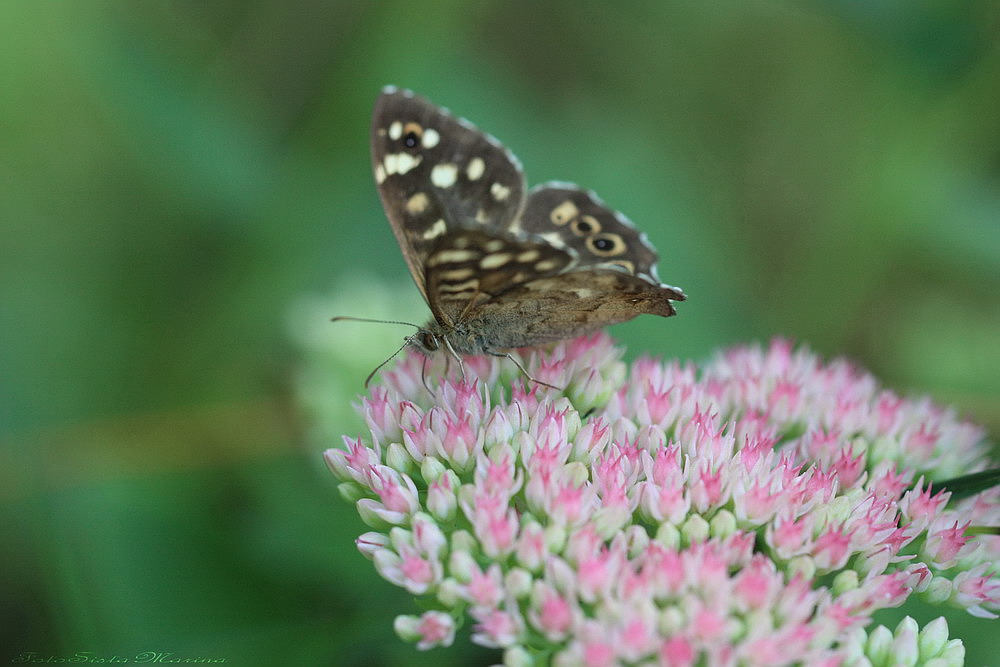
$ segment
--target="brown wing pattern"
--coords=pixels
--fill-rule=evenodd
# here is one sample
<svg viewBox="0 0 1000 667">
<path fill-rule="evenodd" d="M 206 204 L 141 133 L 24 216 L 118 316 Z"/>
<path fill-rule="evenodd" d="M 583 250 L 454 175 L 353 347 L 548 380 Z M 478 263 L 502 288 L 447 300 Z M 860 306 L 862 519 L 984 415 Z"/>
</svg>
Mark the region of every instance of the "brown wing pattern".
<svg viewBox="0 0 1000 667">
<path fill-rule="evenodd" d="M 470 326 L 494 332 L 491 344 L 500 349 L 532 346 L 566 339 L 568 331 L 577 336 L 613 324 L 629 320 L 641 314 L 654 314 L 666 317 L 676 314 L 670 300 L 677 300 L 677 293 L 620 271 L 600 270 L 571 271 L 516 286 L 504 292 L 501 298 L 487 301 L 477 306 L 469 315 Z"/>
<path fill-rule="evenodd" d="M 387 87 L 377 100 L 371 127 L 371 153 L 379 195 L 412 276 L 435 317 L 423 332 L 435 343 L 422 346 L 432 352 L 443 338 L 452 353 L 474 354 L 559 341 L 648 313 L 667 317 L 676 313 L 671 302 L 685 300 L 683 291 L 660 283 L 656 273 L 657 253 L 637 228 L 590 192 L 566 183 L 546 183 L 527 193 L 519 161 L 493 137 L 410 92 Z"/>
<path fill-rule="evenodd" d="M 558 275 L 572 266 L 575 260 L 575 253 L 554 246 L 544 240 L 523 235 L 504 234 L 476 229 L 456 229 L 442 237 L 430 252 L 426 261 L 426 273 L 429 301 L 439 322 L 451 324 L 469 314 L 481 303 L 501 297 L 521 284 Z"/>
<path fill-rule="evenodd" d="M 457 226 L 481 225 L 485 228 L 506 230 L 518 214 L 524 199 L 524 179 L 518 160 L 494 138 L 478 130 L 470 123 L 408 91 L 387 87 L 377 100 L 373 116 L 370 138 L 374 174 L 383 206 L 415 282 L 429 302 L 423 268 L 428 254 L 442 236 Z"/>
<path fill-rule="evenodd" d="M 579 255 L 578 269 L 601 268 L 624 271 L 658 285 L 660 282 L 656 273 L 657 254 L 641 232 L 622 214 L 608 207 L 592 192 L 583 190 L 574 185 L 562 183 L 548 183 L 537 186 L 530 191 L 518 224 L 520 229 L 526 232 L 536 234 L 574 249 Z"/>
</svg>

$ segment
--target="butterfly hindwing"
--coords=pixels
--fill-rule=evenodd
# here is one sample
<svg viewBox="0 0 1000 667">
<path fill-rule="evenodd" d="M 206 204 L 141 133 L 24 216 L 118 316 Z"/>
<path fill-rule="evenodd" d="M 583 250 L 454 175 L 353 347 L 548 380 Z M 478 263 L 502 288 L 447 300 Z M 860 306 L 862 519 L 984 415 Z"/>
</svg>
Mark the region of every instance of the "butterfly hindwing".
<svg viewBox="0 0 1000 667">
<path fill-rule="evenodd" d="M 529 193 L 518 227 L 526 232 L 536 234 L 574 249 L 579 255 L 578 269 L 582 270 L 588 267 L 600 267 L 620 270 L 659 285 L 656 269 L 657 254 L 641 232 L 623 215 L 608 207 L 593 193 L 570 184 L 549 183 L 534 187 Z"/>
<path fill-rule="evenodd" d="M 610 209 L 593 193 L 568 184 L 550 183 L 532 189 L 516 225 L 519 235 L 533 238 L 572 254 L 575 260 L 555 274 L 530 276 L 470 309 L 466 315 L 475 327 L 493 332 L 492 344 L 507 347 L 531 346 L 563 339 L 568 331 L 578 335 L 609 325 L 629 320 L 640 314 L 654 314 L 666 317 L 676 313 L 671 301 L 686 299 L 681 290 L 660 283 L 656 275 L 656 253 L 642 234 L 621 214 Z"/>
<path fill-rule="evenodd" d="M 654 314 L 666 317 L 677 314 L 670 300 L 677 300 L 677 293 L 618 270 L 573 270 L 514 286 L 499 297 L 482 303 L 469 316 L 471 327 L 491 331 L 490 344 L 498 349 L 526 347 L 549 343 L 588 333 L 609 325 L 627 321 L 641 314 Z"/>
<path fill-rule="evenodd" d="M 518 214 L 524 199 L 524 178 L 518 161 L 498 141 L 467 122 L 407 91 L 386 87 L 377 101 L 371 126 L 371 148 L 374 172 L 382 202 L 415 282 L 429 301 L 424 270 L 428 255 L 443 235 L 455 227 L 478 225 L 489 228 L 507 229 Z"/>
</svg>

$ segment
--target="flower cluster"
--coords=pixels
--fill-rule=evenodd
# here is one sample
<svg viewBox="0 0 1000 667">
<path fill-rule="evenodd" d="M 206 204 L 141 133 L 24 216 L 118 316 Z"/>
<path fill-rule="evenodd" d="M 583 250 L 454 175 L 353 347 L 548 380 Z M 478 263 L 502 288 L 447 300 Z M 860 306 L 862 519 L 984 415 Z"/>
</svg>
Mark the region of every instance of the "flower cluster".
<svg viewBox="0 0 1000 667">
<path fill-rule="evenodd" d="M 372 531 L 358 538 L 358 547 L 385 579 L 424 599 L 432 611 L 396 619 L 396 632 L 422 649 L 451 643 L 466 617 L 473 620 L 472 642 L 503 649 L 506 664 L 604 665 L 640 663 L 681 665 L 878 664 L 877 657 L 896 646 L 951 664 L 962 664 L 962 643 L 949 640 L 942 620 L 919 630 L 912 621 L 866 634 L 873 611 L 899 605 L 913 594 L 989 617 L 1000 607 L 1000 537 L 970 534 L 969 527 L 1000 523 L 1000 492 L 990 491 L 957 503 L 931 483 L 987 467 L 983 432 L 925 400 L 901 399 L 846 362 L 826 363 L 785 341 L 728 350 L 701 367 L 643 359 L 627 367 L 609 337 L 600 333 L 559 344 L 547 352 L 527 351 L 524 366 L 537 382 L 526 380 L 509 360 L 471 358 L 446 370 L 443 360 L 409 354 L 358 407 L 371 433 L 326 452 L 326 461 Z"/>
</svg>

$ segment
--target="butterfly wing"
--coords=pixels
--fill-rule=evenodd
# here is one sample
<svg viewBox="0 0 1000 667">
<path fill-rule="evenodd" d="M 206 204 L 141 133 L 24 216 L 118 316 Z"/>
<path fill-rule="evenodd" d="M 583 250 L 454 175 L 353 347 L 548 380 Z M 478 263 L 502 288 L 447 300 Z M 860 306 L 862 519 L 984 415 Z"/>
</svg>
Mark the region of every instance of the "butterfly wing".
<svg viewBox="0 0 1000 667">
<path fill-rule="evenodd" d="M 574 270 L 516 285 L 503 292 L 502 296 L 478 304 L 468 316 L 473 327 L 491 333 L 482 346 L 489 351 L 493 351 L 551 343 L 591 332 L 612 324 L 623 322 L 642 314 L 654 314 L 666 317 L 677 314 L 671 302 L 677 300 L 677 291 L 659 286 L 621 271 L 610 269 Z"/>
<path fill-rule="evenodd" d="M 641 314 L 654 314 L 666 317 L 677 314 L 671 302 L 686 300 L 681 289 L 660 283 L 656 271 L 657 254 L 641 232 L 621 214 L 609 208 L 593 193 L 568 184 L 548 183 L 532 189 L 514 228 L 522 237 L 536 239 L 572 256 L 573 260 L 555 274 L 527 276 L 526 280 L 513 282 L 490 298 L 478 303 L 468 316 L 480 322 L 477 326 L 498 333 L 490 343 L 499 348 L 524 347 L 560 340 L 631 319 Z"/>
<path fill-rule="evenodd" d="M 476 225 L 498 229 L 508 229 L 523 205 L 525 189 L 524 177 L 518 160 L 493 137 L 478 130 L 470 123 L 408 91 L 388 87 L 383 90 L 376 103 L 371 128 L 371 150 L 375 177 L 383 206 L 415 282 L 440 322 L 442 314 L 434 292 L 428 290 L 426 267 L 429 256 L 446 235 L 458 228 Z M 446 243 L 440 250 L 444 253 L 450 244 Z"/>
<path fill-rule="evenodd" d="M 576 251 L 553 244 L 538 236 L 521 233 L 510 233 L 492 229 L 457 227 L 450 230 L 438 240 L 431 250 L 425 263 L 428 292 L 431 296 L 430 302 L 437 304 L 442 316 L 437 320 L 450 327 L 459 321 L 465 319 L 483 303 L 498 299 L 518 285 L 558 275 L 573 266 L 577 259 Z"/>
<path fill-rule="evenodd" d="M 574 270 L 597 269 L 608 269 L 621 271 L 658 286 L 661 284 L 656 271 L 657 254 L 642 232 L 622 214 L 610 208 L 593 193 L 570 184 L 560 183 L 546 183 L 531 189 L 517 225 L 520 230 L 543 237 L 553 243 L 566 246 L 576 251 L 580 258 Z M 684 300 L 684 294 L 678 289 L 663 285 L 675 293 L 674 300 Z"/>
</svg>

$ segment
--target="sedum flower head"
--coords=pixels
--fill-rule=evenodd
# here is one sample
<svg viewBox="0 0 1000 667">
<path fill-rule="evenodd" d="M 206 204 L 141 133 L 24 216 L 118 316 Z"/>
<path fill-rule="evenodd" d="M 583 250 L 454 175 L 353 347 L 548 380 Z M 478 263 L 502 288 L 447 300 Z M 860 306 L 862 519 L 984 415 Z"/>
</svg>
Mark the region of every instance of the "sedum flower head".
<svg viewBox="0 0 1000 667">
<path fill-rule="evenodd" d="M 466 358 L 463 377 L 453 362 L 410 354 L 358 406 L 369 432 L 325 453 L 326 461 L 372 531 L 358 538 L 358 547 L 385 579 L 424 599 L 424 615 L 397 617 L 396 632 L 422 649 L 453 643 L 456 628 L 471 620 L 473 643 L 503 649 L 506 664 L 609 665 L 624 663 L 687 665 L 887 664 L 887 655 L 961 665 L 962 643 L 948 639 L 943 619 L 920 629 L 909 619 L 894 631 L 868 628 L 875 610 L 898 606 L 914 595 L 990 617 L 1000 608 L 1000 538 L 969 533 L 972 526 L 998 524 L 1000 494 L 994 490 L 957 503 L 931 483 L 987 467 L 982 431 L 927 401 L 900 398 L 845 361 L 825 362 L 785 341 L 727 350 L 702 366 L 642 359 L 627 367 L 607 334 L 595 334 L 527 354 L 524 365 L 534 378 L 564 390 L 526 381 L 515 366 L 504 359 Z"/>
</svg>

